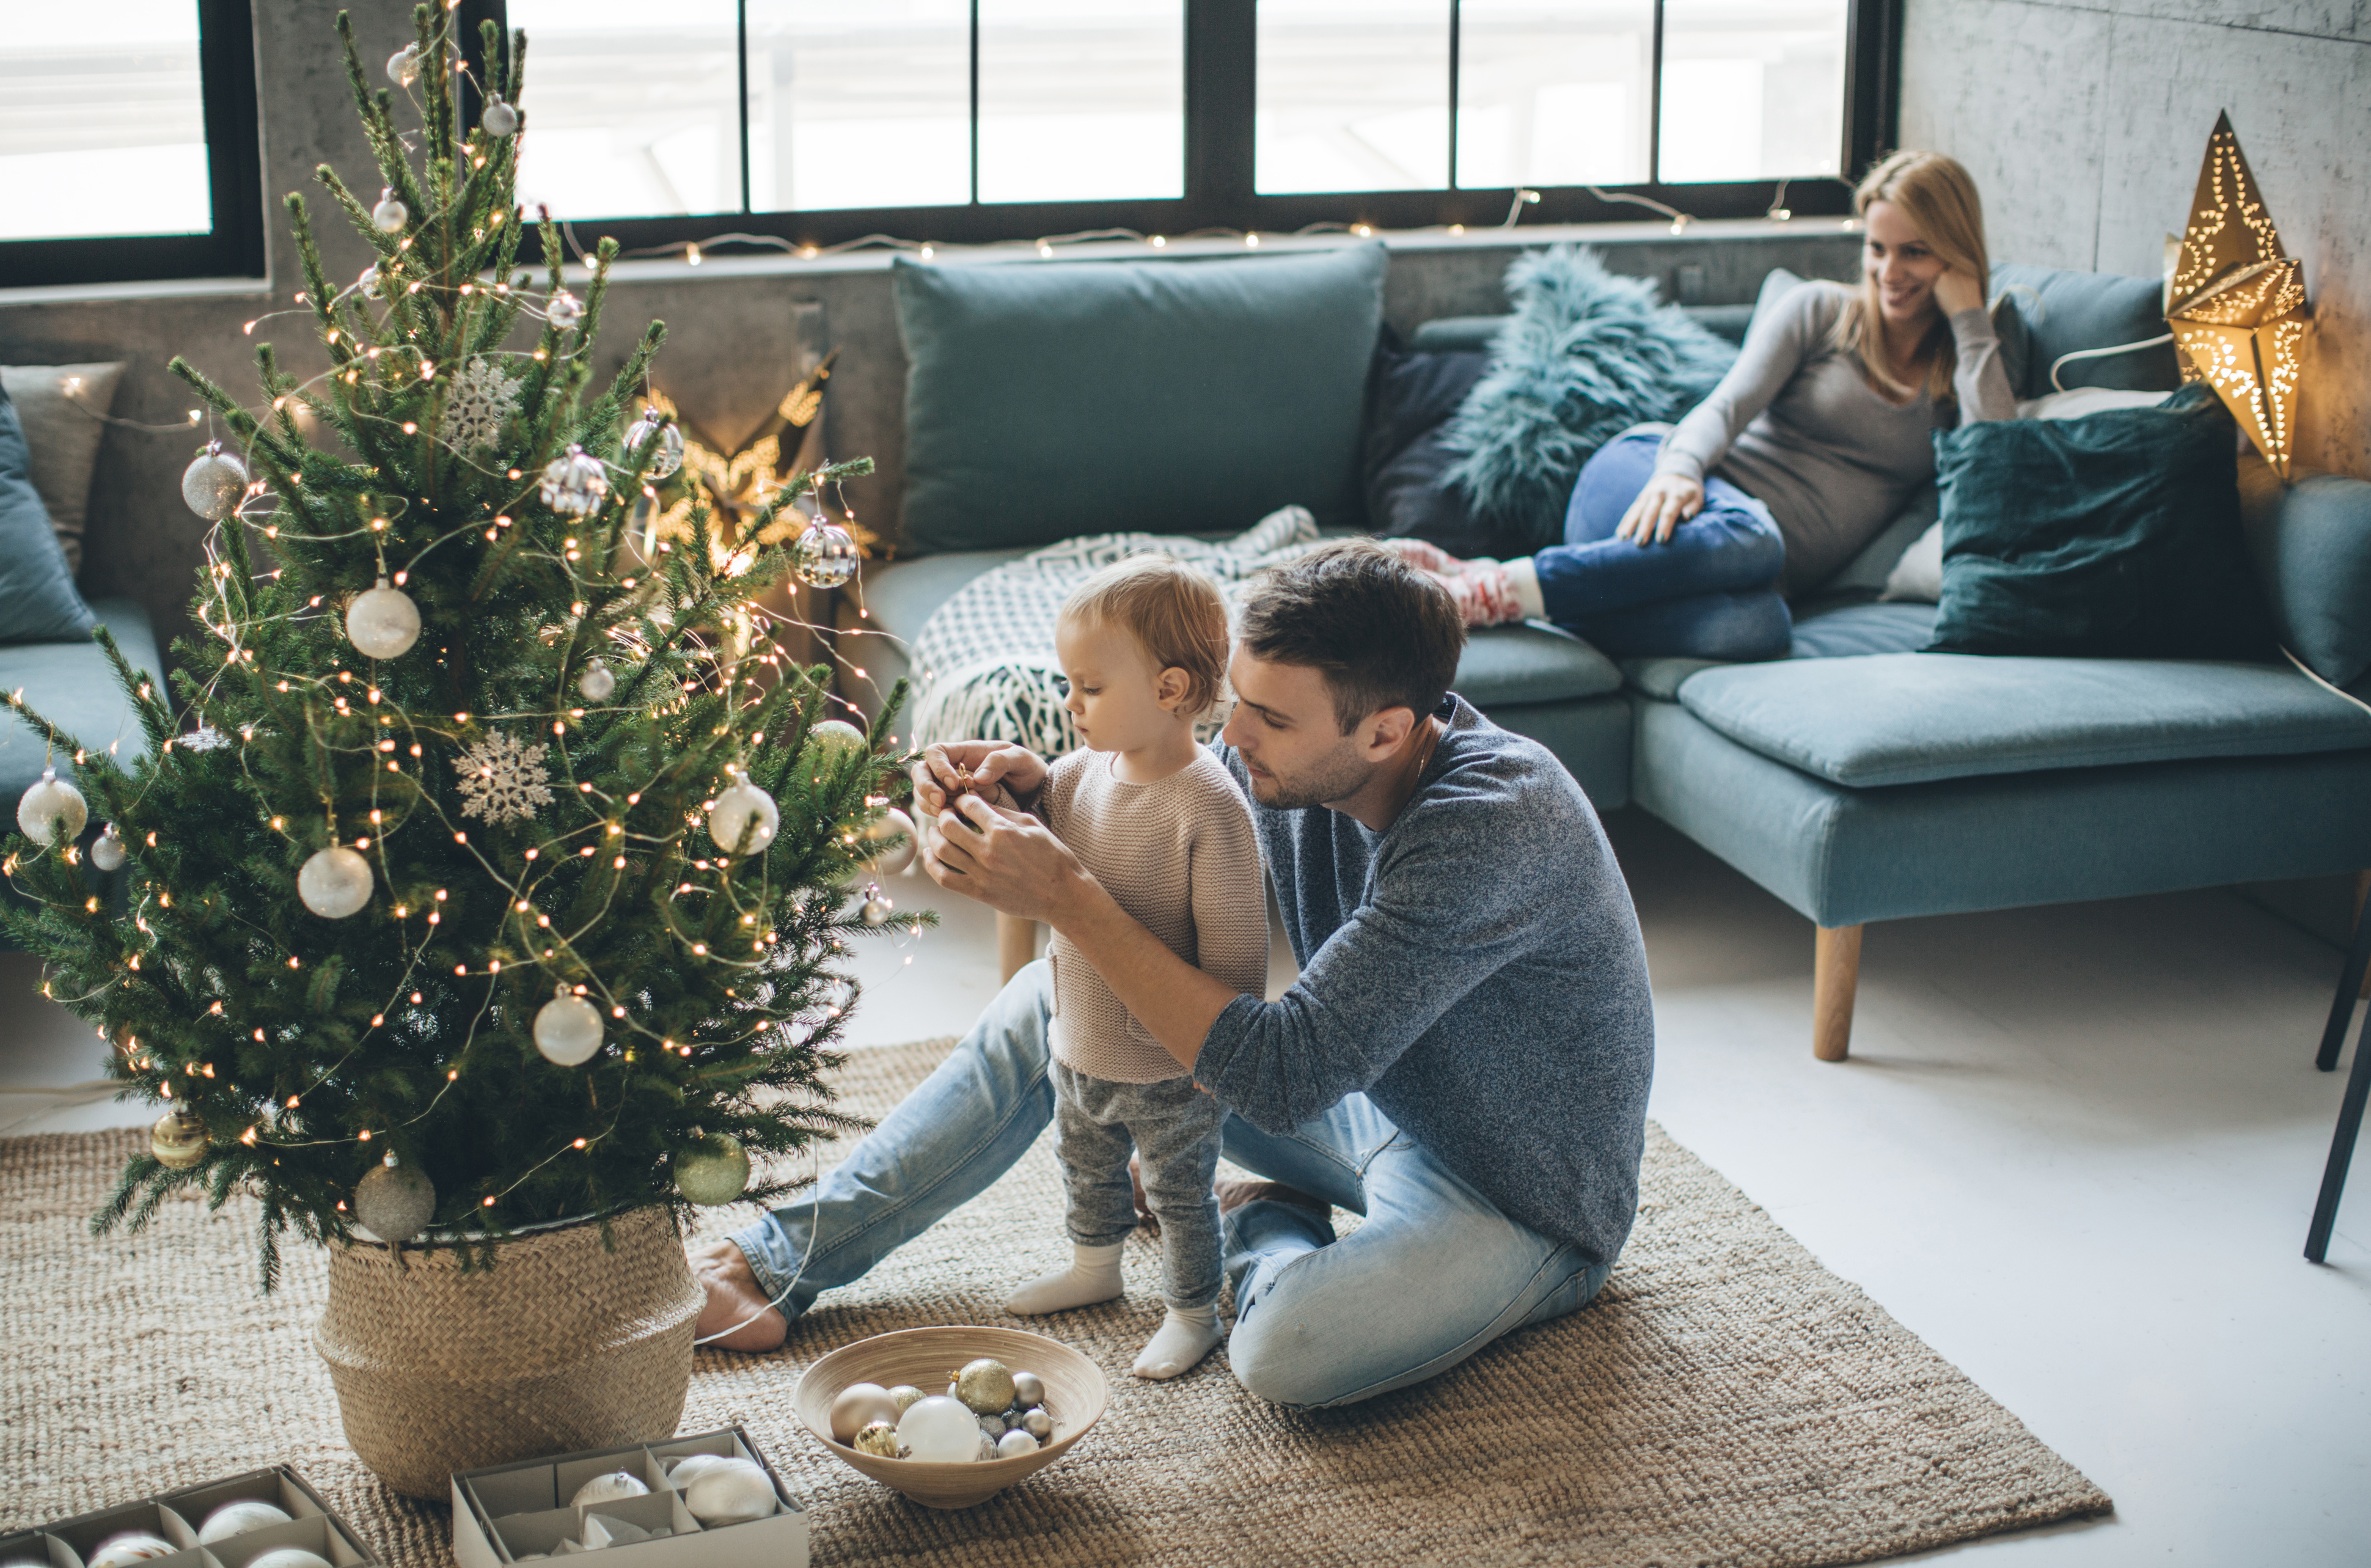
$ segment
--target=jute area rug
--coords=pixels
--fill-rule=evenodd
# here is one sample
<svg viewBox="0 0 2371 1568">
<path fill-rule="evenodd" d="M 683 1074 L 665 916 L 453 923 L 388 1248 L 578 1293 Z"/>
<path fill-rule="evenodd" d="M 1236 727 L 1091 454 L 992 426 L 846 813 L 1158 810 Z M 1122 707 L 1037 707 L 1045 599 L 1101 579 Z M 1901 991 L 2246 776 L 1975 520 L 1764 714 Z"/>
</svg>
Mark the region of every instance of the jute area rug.
<svg viewBox="0 0 2371 1568">
<path fill-rule="evenodd" d="M 1049 1138 L 994 1188 L 804 1319 L 777 1355 L 700 1354 L 682 1431 L 741 1423 L 810 1504 L 814 1562 L 948 1567 L 1255 1564 L 1819 1564 L 1856 1562 L 2109 1510 L 2110 1499 L 1852 1285 L 1834 1276 L 1716 1172 L 1650 1126 L 1638 1225 L 1605 1292 L 1582 1312 L 1503 1339 L 1432 1383 L 1340 1411 L 1294 1414 L 1253 1401 L 1230 1376 L 1223 1348 L 1179 1381 L 1148 1385 L 1127 1369 L 1159 1320 L 1157 1248 L 1147 1234 L 1130 1243 L 1124 1300 L 1048 1320 L 1012 1320 L 999 1305 L 1013 1284 L 1068 1257 Z M 318 1253 L 296 1250 L 273 1297 L 255 1292 L 252 1205 L 174 1204 L 140 1237 L 91 1239 L 86 1223 L 138 1133 L 101 1133 L 0 1140 L 0 1283 L 7 1332 L 0 1383 L 0 1528 L 22 1526 L 275 1462 L 293 1462 L 395 1568 L 440 1568 L 450 1562 L 447 1513 L 387 1493 L 344 1447 L 330 1384 L 310 1342 L 327 1273 Z M 976 1509 L 941 1514 L 910 1504 L 840 1465 L 803 1432 L 791 1400 L 800 1370 L 830 1348 L 892 1329 L 962 1322 L 1047 1328 L 1102 1365 L 1114 1390 L 1107 1415 L 1063 1461 Z M 855 1054 L 839 1081 L 844 1107 L 878 1116 L 942 1058 L 944 1041 Z M 746 1225 L 751 1210 L 718 1210 L 711 1232 Z"/>
</svg>

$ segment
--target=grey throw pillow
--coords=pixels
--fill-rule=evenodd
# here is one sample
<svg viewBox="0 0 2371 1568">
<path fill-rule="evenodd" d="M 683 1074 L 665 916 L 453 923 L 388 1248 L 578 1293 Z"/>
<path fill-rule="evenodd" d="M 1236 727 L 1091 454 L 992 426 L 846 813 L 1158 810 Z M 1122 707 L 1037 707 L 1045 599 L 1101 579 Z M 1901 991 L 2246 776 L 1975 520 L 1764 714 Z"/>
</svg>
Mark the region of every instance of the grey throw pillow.
<svg viewBox="0 0 2371 1568">
<path fill-rule="evenodd" d="M 79 572 L 89 492 L 96 462 L 124 365 L 121 361 L 55 365 L 0 366 L 0 386 L 15 407 L 29 453 L 29 478 L 48 513 L 71 570 Z"/>
</svg>

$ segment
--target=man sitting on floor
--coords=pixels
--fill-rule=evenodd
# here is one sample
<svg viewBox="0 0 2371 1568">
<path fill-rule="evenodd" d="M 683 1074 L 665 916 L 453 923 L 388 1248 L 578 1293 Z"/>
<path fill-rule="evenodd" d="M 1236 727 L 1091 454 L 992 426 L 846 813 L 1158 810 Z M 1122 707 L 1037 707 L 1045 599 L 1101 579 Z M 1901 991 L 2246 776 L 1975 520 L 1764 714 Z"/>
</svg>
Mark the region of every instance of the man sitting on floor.
<svg viewBox="0 0 2371 1568">
<path fill-rule="evenodd" d="M 1252 799 L 1264 855 L 1302 973 L 1277 1002 L 1237 992 L 1183 961 L 1116 904 L 1036 818 L 944 790 L 960 765 L 1029 802 L 1046 778 L 1041 758 L 994 742 L 933 747 L 914 772 L 926 870 L 936 882 L 1012 916 L 1047 922 L 1087 957 L 1138 1020 L 1226 1108 L 1225 1158 L 1269 1180 L 1223 1193 L 1225 1265 L 1237 1302 L 1228 1356 L 1238 1381 L 1259 1397 L 1295 1408 L 1345 1404 L 1434 1377 L 1508 1331 L 1576 1310 L 1601 1288 L 1632 1225 L 1653 1055 L 1653 1019 L 1643 948 L 1625 885 L 1589 801 L 1554 755 L 1447 694 L 1463 643 L 1463 621 L 1445 590 L 1380 546 L 1348 540 L 1319 550 L 1265 580 L 1247 599 L 1229 673 L 1237 700 L 1219 753 Z M 824 1289 L 846 1284 L 1008 1170 L 1051 1121 L 1047 964 L 1021 969 L 955 1051 L 808 1194 L 693 1257 L 709 1298 L 698 1331 L 732 1348 L 771 1349 Z M 1336 1239 L 1327 1205 L 1366 1216 L 1351 1237 Z"/>
</svg>

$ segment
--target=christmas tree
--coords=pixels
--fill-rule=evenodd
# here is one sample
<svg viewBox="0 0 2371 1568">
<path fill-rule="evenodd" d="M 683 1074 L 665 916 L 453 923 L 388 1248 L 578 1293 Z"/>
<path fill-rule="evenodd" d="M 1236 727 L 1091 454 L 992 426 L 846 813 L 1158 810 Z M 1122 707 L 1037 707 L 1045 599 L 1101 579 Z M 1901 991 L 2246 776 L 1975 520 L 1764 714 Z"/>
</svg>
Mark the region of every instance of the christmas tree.
<svg viewBox="0 0 2371 1568">
<path fill-rule="evenodd" d="M 386 67 L 421 124 L 399 130 L 395 91 L 372 89 L 341 13 L 345 62 L 386 192 L 370 204 L 324 166 L 318 178 L 378 257 L 355 284 L 329 282 L 299 195 L 287 202 L 327 372 L 301 380 L 258 349 L 263 403 L 251 411 L 179 359 L 173 364 L 233 435 L 192 464 L 184 490 L 214 528 L 193 611 L 206 637 L 177 642 L 179 712 L 99 632 L 151 748 L 125 764 L 25 706 L 107 827 L 82 846 L 85 801 L 71 783 L 35 785 L 4 864 L 30 906 L 7 912 L 10 930 L 47 962 L 46 991 L 112 1041 L 110 1074 L 167 1110 L 93 1227 L 143 1223 L 177 1188 L 259 1197 L 263 1285 L 274 1281 L 282 1238 L 423 1239 L 492 1263 L 500 1239 L 538 1221 L 780 1193 L 781 1182 L 749 1182 L 748 1153 L 784 1154 L 841 1125 L 824 1079 L 856 987 L 837 967 L 851 937 L 885 928 L 889 901 L 850 883 L 909 826 L 890 803 L 902 774 L 882 746 L 902 689 L 869 733 L 830 717 L 827 670 L 791 667 L 750 625 L 754 599 L 786 570 L 831 586 L 854 566 L 853 543 L 820 513 L 827 488 L 870 463 L 830 465 L 785 487 L 742 525 L 751 540 L 804 501 L 818 513 L 802 536 L 727 579 L 704 551 L 661 549 L 634 514 L 680 459 L 681 437 L 662 413 L 619 430 L 665 330 L 653 322 L 610 386 L 592 397 L 589 360 L 616 244 L 603 240 L 580 299 L 566 287 L 560 234 L 541 221 L 542 288 L 516 265 L 528 226 L 514 200 L 525 37 L 481 29 L 480 123 L 464 128 L 449 7 L 418 7 L 417 40 Z"/>
</svg>

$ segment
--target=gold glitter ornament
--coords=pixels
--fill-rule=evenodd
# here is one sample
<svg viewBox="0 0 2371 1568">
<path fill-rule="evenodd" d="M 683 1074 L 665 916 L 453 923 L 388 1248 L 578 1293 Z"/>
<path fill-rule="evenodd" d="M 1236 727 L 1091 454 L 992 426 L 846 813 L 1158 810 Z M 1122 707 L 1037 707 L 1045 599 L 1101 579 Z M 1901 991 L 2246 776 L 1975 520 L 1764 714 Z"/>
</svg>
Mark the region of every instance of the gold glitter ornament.
<svg viewBox="0 0 2371 1568">
<path fill-rule="evenodd" d="M 150 1152 L 159 1164 L 175 1170 L 192 1169 L 203 1160 L 210 1147 L 210 1138 L 202 1121 L 185 1111 L 175 1107 L 151 1125 Z"/>
</svg>

